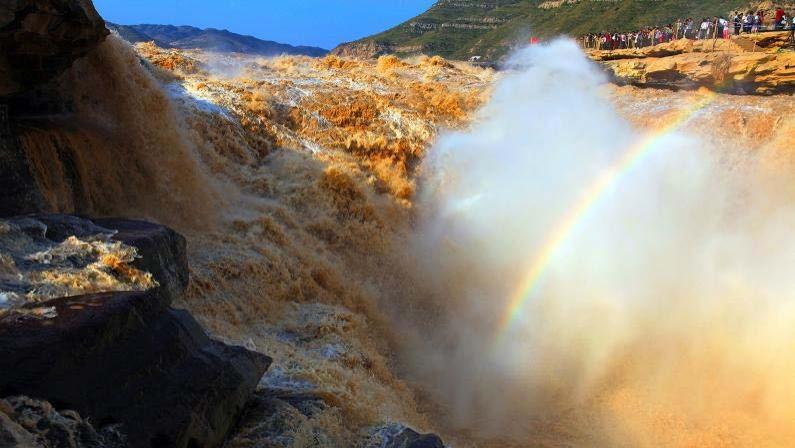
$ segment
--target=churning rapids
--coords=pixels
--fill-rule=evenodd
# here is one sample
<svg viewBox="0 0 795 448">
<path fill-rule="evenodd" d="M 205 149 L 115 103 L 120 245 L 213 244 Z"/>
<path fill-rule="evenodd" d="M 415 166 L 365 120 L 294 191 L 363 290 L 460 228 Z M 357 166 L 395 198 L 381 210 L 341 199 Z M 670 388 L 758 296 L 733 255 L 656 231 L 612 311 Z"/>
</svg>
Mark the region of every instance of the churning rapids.
<svg viewBox="0 0 795 448">
<path fill-rule="evenodd" d="M 791 97 L 732 97 L 705 91 L 679 93 L 611 86 L 573 43 L 562 41 L 519 51 L 504 74 L 430 58 L 404 61 L 388 57 L 375 62 L 300 58 L 249 60 L 139 46 L 138 52 L 112 37 L 95 54 L 77 63 L 60 81 L 76 107 L 73 117 L 52 118 L 46 129 L 31 123 L 22 139 L 50 205 L 60 211 L 144 217 L 174 226 L 188 237 L 192 282 L 184 303 L 216 337 L 263 351 L 276 359 L 262 385 L 318 392 L 330 406 L 315 416 L 290 416 L 286 435 L 293 446 L 356 446 L 375 429 L 396 421 L 440 433 L 455 446 L 786 446 L 795 436 L 795 246 L 795 183 L 792 178 L 795 107 Z"/>
</svg>

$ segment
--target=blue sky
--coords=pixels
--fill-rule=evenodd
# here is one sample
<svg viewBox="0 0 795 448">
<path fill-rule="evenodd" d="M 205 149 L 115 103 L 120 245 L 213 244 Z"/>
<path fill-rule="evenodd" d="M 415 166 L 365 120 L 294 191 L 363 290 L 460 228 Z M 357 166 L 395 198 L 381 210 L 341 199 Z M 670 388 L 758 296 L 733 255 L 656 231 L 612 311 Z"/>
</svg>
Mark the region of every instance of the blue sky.
<svg viewBox="0 0 795 448">
<path fill-rule="evenodd" d="M 93 0 L 97 10 L 108 21 L 123 24 L 151 23 L 156 24 L 190 25 L 205 28 L 209 27 L 229 30 L 238 33 L 289 44 L 319 46 L 329 49 L 342 42 L 354 40 L 392 27 L 426 10 L 433 4 L 435 0 Z"/>
</svg>

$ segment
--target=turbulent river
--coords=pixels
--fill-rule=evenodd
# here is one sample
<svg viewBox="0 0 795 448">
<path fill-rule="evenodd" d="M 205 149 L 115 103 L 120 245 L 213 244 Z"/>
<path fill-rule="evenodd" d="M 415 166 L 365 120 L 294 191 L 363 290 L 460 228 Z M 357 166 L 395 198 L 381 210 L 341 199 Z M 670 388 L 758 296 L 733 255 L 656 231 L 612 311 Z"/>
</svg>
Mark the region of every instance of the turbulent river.
<svg viewBox="0 0 795 448">
<path fill-rule="evenodd" d="M 386 57 L 376 62 L 299 58 L 253 59 L 129 46 L 112 37 L 94 55 L 77 63 L 60 81 L 75 107 L 74 115 L 30 121 L 22 140 L 53 210 L 146 218 L 173 226 L 188 237 L 192 281 L 181 306 L 191 310 L 215 337 L 264 352 L 276 360 L 261 386 L 317 393 L 328 405 L 321 414 L 289 416 L 284 438 L 291 446 L 357 446 L 377 427 L 396 421 L 440 434 L 455 446 L 785 446 L 795 435 L 795 346 L 795 248 L 790 234 L 795 225 L 792 141 L 795 136 L 795 103 L 790 96 L 729 96 L 706 91 L 677 92 L 614 86 L 568 41 L 520 51 L 502 74 L 430 57 L 407 61 Z M 248 446 L 242 438 L 229 446 Z"/>
</svg>

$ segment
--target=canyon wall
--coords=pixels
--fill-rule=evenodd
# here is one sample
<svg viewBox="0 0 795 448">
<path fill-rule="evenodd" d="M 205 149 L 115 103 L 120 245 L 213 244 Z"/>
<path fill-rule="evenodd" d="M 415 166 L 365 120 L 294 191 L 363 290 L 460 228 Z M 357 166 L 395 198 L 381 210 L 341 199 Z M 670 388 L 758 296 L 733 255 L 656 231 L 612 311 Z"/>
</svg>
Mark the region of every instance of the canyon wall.
<svg viewBox="0 0 795 448">
<path fill-rule="evenodd" d="M 622 49 L 610 51 L 589 51 L 590 58 L 602 64 L 615 81 L 639 86 L 693 89 L 701 86 L 728 93 L 762 94 L 789 93 L 795 92 L 795 51 L 788 49 L 790 32 L 769 32 L 726 39 L 693 41 L 685 39 L 638 49 Z"/>
</svg>

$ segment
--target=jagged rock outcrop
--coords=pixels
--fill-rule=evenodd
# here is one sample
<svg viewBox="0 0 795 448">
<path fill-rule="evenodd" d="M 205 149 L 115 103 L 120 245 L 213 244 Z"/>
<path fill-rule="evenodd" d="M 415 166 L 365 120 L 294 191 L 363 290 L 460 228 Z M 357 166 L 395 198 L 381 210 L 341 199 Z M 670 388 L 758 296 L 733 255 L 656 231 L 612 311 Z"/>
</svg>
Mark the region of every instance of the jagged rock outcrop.
<svg viewBox="0 0 795 448">
<path fill-rule="evenodd" d="M 653 58 L 641 60 L 610 61 L 607 65 L 612 74 L 616 77 L 631 84 L 642 86 L 689 88 L 704 86 L 731 93 L 754 93 L 758 94 L 787 93 L 795 91 L 795 54 L 783 54 L 775 55 L 759 53 L 749 53 L 736 55 L 708 54 L 686 54 L 662 58 Z"/>
<path fill-rule="evenodd" d="M 761 94 L 786 93 L 795 92 L 795 51 L 778 51 L 786 43 L 788 32 L 759 34 L 752 39 L 744 37 L 725 40 L 694 42 L 685 39 L 661 45 L 639 49 L 590 52 L 591 57 L 602 64 L 611 76 L 621 82 L 641 86 L 679 88 L 687 89 L 701 87 L 732 93 Z"/>
<path fill-rule="evenodd" d="M 47 318 L 10 314 L 0 321 L 0 396 L 23 395 L 47 400 L 59 408 L 74 410 L 101 426 L 119 423 L 131 447 L 196 447 L 215 446 L 221 443 L 270 363 L 270 358 L 239 347 L 229 346 L 210 339 L 188 312 L 170 308 L 171 301 L 187 287 L 188 277 L 184 238 L 165 227 L 144 222 L 113 219 L 91 221 L 64 215 L 43 215 L 30 217 L 46 225 L 44 236 L 55 241 L 94 230 L 95 225 L 118 231 L 113 238 L 137 249 L 140 258 L 134 262 L 136 268 L 149 271 L 161 286 L 146 291 L 112 292 L 60 298 L 36 305 L 51 308 L 55 317 Z"/>
<path fill-rule="evenodd" d="M 395 52 L 394 46 L 370 40 L 367 41 L 344 43 L 332 50 L 332 54 L 340 57 L 362 59 L 368 59 L 375 58 L 382 55 L 393 53 Z"/>
<path fill-rule="evenodd" d="M 25 0 L 8 0 L 0 3 L 0 97 L 13 94 L 50 80 L 68 68 L 74 60 L 85 55 L 104 39 L 108 33 L 103 20 L 98 14 L 89 0 L 49 0 L 45 1 Z"/>
<path fill-rule="evenodd" d="M 118 431 L 118 425 L 109 425 L 99 431 L 94 428 L 91 422 L 84 419 L 76 412 L 69 410 L 57 410 L 48 402 L 21 396 L 0 399 L 0 447 L 49 448 L 126 448 L 126 437 Z"/>
<path fill-rule="evenodd" d="M 320 413 L 327 408 L 322 396 L 308 392 L 277 391 L 264 389 L 257 392 L 248 404 L 233 437 L 225 444 L 225 448 L 251 448 L 265 446 L 272 448 L 286 448 L 294 446 L 296 437 L 295 430 L 309 419 Z M 326 435 L 319 431 L 313 436 L 320 446 L 327 446 L 331 445 Z"/>
<path fill-rule="evenodd" d="M 226 443 L 225 448 L 250 448 L 266 446 L 273 448 L 287 448 L 295 445 L 297 435 L 293 429 L 301 427 L 310 419 L 326 410 L 330 405 L 326 402 L 329 398 L 317 393 L 263 388 L 257 392 L 248 405 L 233 438 Z M 401 423 L 394 422 L 375 426 L 356 444 L 366 448 L 446 448 L 443 441 L 437 434 L 422 434 Z M 312 437 L 319 446 L 334 446 L 328 434 L 316 428 Z"/>
<path fill-rule="evenodd" d="M 366 448 L 446 448 L 441 438 L 434 434 L 422 434 L 408 427 L 399 423 L 392 423 L 380 427 L 373 431 L 369 439 L 366 444 Z"/>
</svg>

